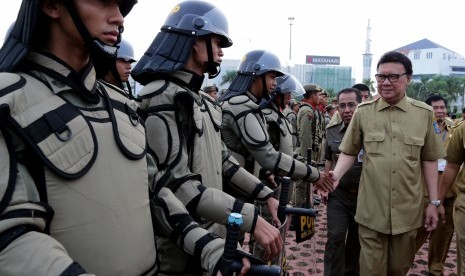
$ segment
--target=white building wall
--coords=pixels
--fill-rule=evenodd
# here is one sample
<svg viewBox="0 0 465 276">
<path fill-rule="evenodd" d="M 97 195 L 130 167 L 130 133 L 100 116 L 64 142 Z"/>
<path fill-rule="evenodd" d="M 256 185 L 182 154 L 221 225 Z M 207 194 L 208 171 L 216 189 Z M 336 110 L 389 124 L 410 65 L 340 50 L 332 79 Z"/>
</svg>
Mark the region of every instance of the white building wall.
<svg viewBox="0 0 465 276">
<path fill-rule="evenodd" d="M 414 50 L 410 51 L 407 56 L 409 57 L 412 62 L 414 76 L 421 75 L 439 74 L 444 75 L 459 74 L 465 76 L 465 72 L 458 73 L 456 72 L 452 72 L 451 66 L 465 67 L 465 59 L 461 56 L 454 52 L 443 48 L 434 48 L 428 49 Z"/>
</svg>

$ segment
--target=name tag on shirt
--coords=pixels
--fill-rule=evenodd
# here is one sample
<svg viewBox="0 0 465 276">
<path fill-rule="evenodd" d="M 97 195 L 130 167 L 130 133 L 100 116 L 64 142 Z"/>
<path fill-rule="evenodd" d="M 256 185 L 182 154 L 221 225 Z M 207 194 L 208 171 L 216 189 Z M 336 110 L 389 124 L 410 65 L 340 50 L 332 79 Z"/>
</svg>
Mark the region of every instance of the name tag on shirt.
<svg viewBox="0 0 465 276">
<path fill-rule="evenodd" d="M 362 148 L 357 156 L 357 161 L 361 163 L 362 163 L 364 152 L 364 151 Z"/>
<path fill-rule="evenodd" d="M 439 172 L 443 172 L 445 169 L 447 162 L 445 159 L 438 159 L 438 170 Z"/>
</svg>

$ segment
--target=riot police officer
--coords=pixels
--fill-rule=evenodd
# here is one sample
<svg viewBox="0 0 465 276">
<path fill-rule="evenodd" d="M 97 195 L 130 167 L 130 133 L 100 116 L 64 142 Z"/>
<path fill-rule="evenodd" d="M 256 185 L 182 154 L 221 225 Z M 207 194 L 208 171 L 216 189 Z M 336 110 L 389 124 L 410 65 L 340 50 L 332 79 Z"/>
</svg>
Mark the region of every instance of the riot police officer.
<svg viewBox="0 0 465 276">
<path fill-rule="evenodd" d="M 114 67 L 110 68 L 110 71 L 104 76 L 103 80 L 108 84 L 115 85 L 121 88 L 125 91 L 125 95 L 131 98 L 133 97 L 131 85 L 130 86 L 129 81 L 130 73 L 132 68 L 132 64 L 136 61 L 134 54 L 134 50 L 131 44 L 126 39 L 122 39 L 118 45 L 117 56 L 116 62 Z"/>
<path fill-rule="evenodd" d="M 291 99 L 286 107 L 283 111 L 283 114 L 290 123 L 293 129 L 292 137 L 293 143 L 293 147 L 294 153 L 301 151 L 298 149 L 300 146 L 299 137 L 297 129 L 297 114 L 300 107 L 300 103 L 296 100 L 295 99 Z"/>
<path fill-rule="evenodd" d="M 267 126 L 268 132 L 270 136 L 270 142 L 277 151 L 284 153 L 290 156 L 293 156 L 293 134 L 296 132 L 291 123 L 285 115 L 284 110 L 288 105 L 292 97 L 297 97 L 302 96 L 305 92 L 299 81 L 293 76 L 289 74 L 284 74 L 284 76 L 277 78 L 277 88 L 275 92 L 272 96 L 272 99 L 267 106 L 263 108 L 263 112 Z"/>
<path fill-rule="evenodd" d="M 222 132 L 224 141 L 233 156 L 250 172 L 259 175 L 260 167 L 267 171 L 263 174 L 286 175 L 296 179 L 306 179 L 315 182 L 321 177 L 317 169 L 292 158 L 288 154 L 275 150 L 270 142 L 263 113 L 260 107 L 261 101 L 270 101 L 270 93 L 277 85 L 276 78 L 285 75 L 281 70 L 281 64 L 278 57 L 269 51 L 261 50 L 255 50 L 247 53 L 242 59 L 237 71 L 237 75 L 231 84 L 227 93 L 221 97 L 223 112 Z"/>
<path fill-rule="evenodd" d="M 116 46 L 124 19 L 137 0 L 106 1 L 104 6 L 99 0 L 80 1 L 26 0 L 22 3 L 17 19 L 0 52 L 0 165 L 0 275 L 80 275 L 84 274 L 109 275 L 154 275 L 157 268 L 155 242 L 149 203 L 148 186 L 149 171 L 154 172 L 146 152 L 145 131 L 135 111 L 127 107 L 127 98 L 96 81 L 106 73 L 116 57 Z"/>
<path fill-rule="evenodd" d="M 185 205 L 193 218 L 212 233 L 205 233 L 202 228 L 192 228 L 190 222 L 185 224 L 185 217 L 178 217 L 171 220 L 160 220 L 157 224 L 157 243 L 159 250 L 162 274 L 190 275 L 202 268 L 214 274 L 223 250 L 215 250 L 220 243 L 217 235 L 222 235 L 225 229 L 218 224 L 226 224 L 227 215 L 232 211 L 242 213 L 244 220 L 242 230 L 250 232 L 267 248 L 270 255 L 277 255 L 282 248 L 282 241 L 277 229 L 258 216 L 254 206 L 250 204 L 245 204 L 223 192 L 223 177 L 227 178 L 233 187 L 249 198 L 265 201 L 277 209 L 277 201 L 271 197 L 273 191 L 261 184 L 259 180 L 240 168 L 237 162 L 230 156 L 221 140 L 220 130 L 221 122 L 221 109 L 205 99 L 199 92 L 206 72 L 212 78 L 218 75 L 223 54 L 222 48 L 231 46 L 232 42 L 228 34 L 228 24 L 225 16 L 217 7 L 205 1 L 185 1 L 175 6 L 151 45 L 132 71 L 133 78 L 145 86 L 139 94 L 142 111 L 146 120 L 148 143 L 156 158 L 160 169 L 159 178 L 154 184 L 158 187 L 168 187 Z M 170 212 L 162 195 L 156 195 L 162 199 L 152 202 L 159 211 L 160 217 Z M 197 259 L 210 251 L 208 258 L 199 268 Z M 187 239 L 195 239 L 195 247 L 185 248 Z M 178 245 L 192 256 L 186 255 L 179 249 Z"/>
</svg>

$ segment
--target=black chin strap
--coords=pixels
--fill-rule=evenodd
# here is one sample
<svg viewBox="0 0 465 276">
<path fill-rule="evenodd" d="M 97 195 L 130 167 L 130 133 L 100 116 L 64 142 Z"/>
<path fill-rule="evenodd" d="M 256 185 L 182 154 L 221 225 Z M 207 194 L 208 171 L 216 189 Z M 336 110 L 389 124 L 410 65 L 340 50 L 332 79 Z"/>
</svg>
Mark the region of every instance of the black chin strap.
<svg viewBox="0 0 465 276">
<path fill-rule="evenodd" d="M 281 95 L 282 102 L 283 102 L 283 98 L 284 98 L 282 93 L 280 93 L 281 89 L 278 87 L 276 87 L 271 93 L 266 92 L 266 94 L 263 94 L 268 96 L 264 96 L 260 104 L 259 105 L 260 108 L 263 109 L 269 107 L 272 102 L 274 101 L 277 96 Z M 280 104 L 283 105 L 282 103 Z M 284 108 L 283 106 L 282 108 Z"/>
<path fill-rule="evenodd" d="M 262 97 L 266 100 L 270 100 L 270 96 L 269 92 L 267 88 L 266 81 L 266 73 L 261 75 L 262 83 L 263 92 L 262 93 Z"/>
<path fill-rule="evenodd" d="M 208 36 L 208 39 L 206 39 L 206 46 L 207 50 L 208 60 L 209 61 L 205 62 L 208 75 L 209 79 L 212 79 L 219 75 L 220 71 L 221 73 L 221 68 L 219 63 L 215 62 L 213 58 L 213 53 L 211 40 L 211 36 Z"/>
<path fill-rule="evenodd" d="M 75 25 L 89 50 L 90 50 L 92 62 L 94 66 L 97 73 L 97 78 L 103 78 L 106 73 L 111 69 L 111 64 L 116 62 L 117 46 L 113 45 L 109 45 L 104 43 L 97 38 L 92 38 L 86 27 L 82 21 L 76 9 L 75 4 L 73 0 L 64 0 L 65 4 L 72 18 Z M 118 42 L 121 38 L 121 33 L 123 30 L 122 25 L 119 29 Z"/>
<path fill-rule="evenodd" d="M 129 81 L 124 82 L 126 83 L 126 87 L 129 95 L 129 99 L 134 100 L 135 100 L 135 95 L 134 95 Z"/>
</svg>

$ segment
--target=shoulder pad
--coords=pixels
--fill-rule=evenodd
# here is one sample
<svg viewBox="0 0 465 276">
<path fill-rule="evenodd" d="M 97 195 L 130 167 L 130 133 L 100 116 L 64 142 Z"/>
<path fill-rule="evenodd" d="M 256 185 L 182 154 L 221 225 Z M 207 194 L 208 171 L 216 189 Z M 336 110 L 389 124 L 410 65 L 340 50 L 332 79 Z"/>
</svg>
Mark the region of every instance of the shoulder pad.
<svg viewBox="0 0 465 276">
<path fill-rule="evenodd" d="M 266 109 L 262 109 L 262 112 L 265 116 L 270 115 L 273 113 L 271 109 L 269 108 L 264 108 Z"/>
<path fill-rule="evenodd" d="M 0 73 L 0 96 L 2 96 L 7 93 L 18 89 L 24 86 L 26 82 L 24 78 L 17 74 L 11 73 Z"/>
<path fill-rule="evenodd" d="M 429 110 L 430 111 L 432 111 L 432 107 L 425 103 L 414 99 L 409 98 L 411 104 L 418 107 Z"/>
<path fill-rule="evenodd" d="M 208 94 L 202 91 L 199 92 L 199 93 L 201 97 L 207 101 L 208 101 L 216 105 L 218 105 L 215 99 Z"/>
<path fill-rule="evenodd" d="M 357 105 L 359 106 L 358 107 L 364 106 L 366 105 L 370 105 L 378 101 L 380 98 L 378 98 L 374 100 L 369 100 L 361 103 Z"/>
<path fill-rule="evenodd" d="M 340 124 L 344 122 L 341 121 L 336 121 L 332 122 L 329 122 L 331 123 L 327 125 L 326 128 L 327 129 L 329 129 L 336 126 L 340 125 Z"/>
<path fill-rule="evenodd" d="M 165 80 L 161 79 L 159 80 L 153 81 L 144 86 L 140 92 L 139 92 L 137 97 L 141 99 L 152 97 L 155 93 L 155 95 L 163 92 L 169 84 L 170 83 Z"/>
<path fill-rule="evenodd" d="M 250 103 L 248 102 L 255 104 L 248 96 L 244 95 L 241 95 L 230 98 L 227 102 L 228 102 L 232 105 L 236 105 Z"/>
</svg>

